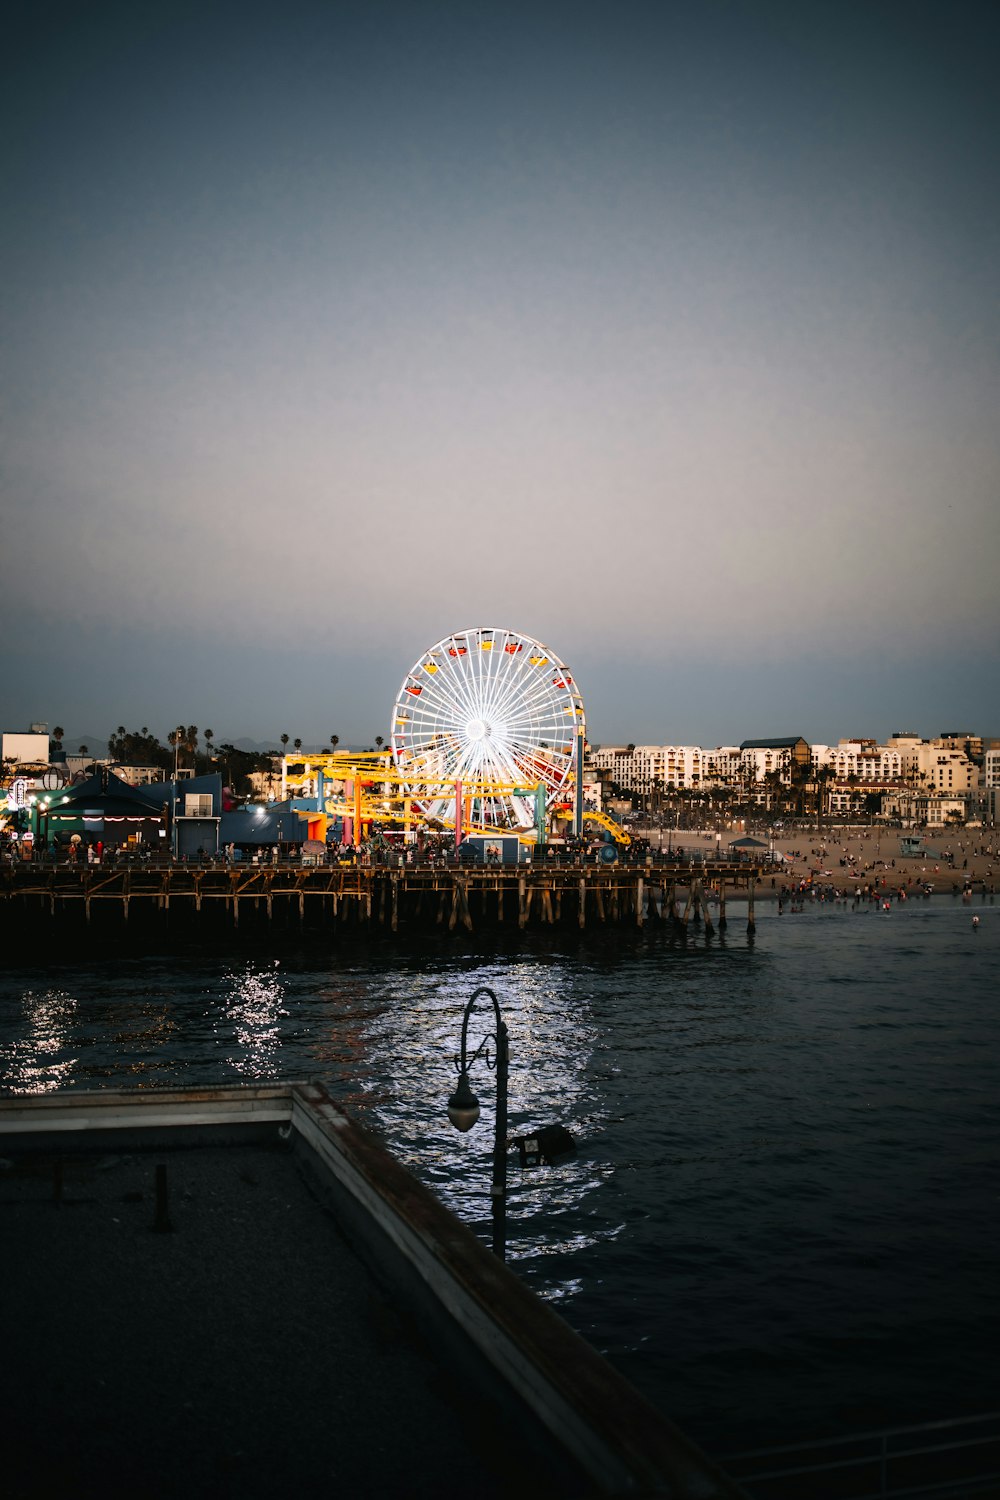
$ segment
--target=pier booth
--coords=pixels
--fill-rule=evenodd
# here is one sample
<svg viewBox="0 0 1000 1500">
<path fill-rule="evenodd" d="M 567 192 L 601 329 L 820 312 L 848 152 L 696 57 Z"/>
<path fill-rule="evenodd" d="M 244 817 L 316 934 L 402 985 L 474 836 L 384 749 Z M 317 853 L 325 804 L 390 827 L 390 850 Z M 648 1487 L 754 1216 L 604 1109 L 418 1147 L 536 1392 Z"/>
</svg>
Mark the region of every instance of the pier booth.
<svg viewBox="0 0 1000 1500">
<path fill-rule="evenodd" d="M 464 838 L 461 846 L 463 857 L 478 864 L 492 864 L 514 865 L 527 862 L 530 857 L 530 846 L 522 844 L 520 838 L 513 834 L 481 835 L 472 833 Z"/>
</svg>

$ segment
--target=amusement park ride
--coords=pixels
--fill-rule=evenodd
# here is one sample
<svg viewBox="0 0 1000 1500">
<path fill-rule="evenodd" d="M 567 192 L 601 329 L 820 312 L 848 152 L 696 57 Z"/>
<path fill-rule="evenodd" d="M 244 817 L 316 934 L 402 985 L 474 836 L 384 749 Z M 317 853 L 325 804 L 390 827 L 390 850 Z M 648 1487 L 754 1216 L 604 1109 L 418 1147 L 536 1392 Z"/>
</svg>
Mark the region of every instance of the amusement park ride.
<svg viewBox="0 0 1000 1500">
<path fill-rule="evenodd" d="M 546 843 L 550 816 L 571 819 L 578 836 L 585 819 L 599 823 L 620 844 L 629 838 L 610 818 L 583 808 L 582 784 L 585 720 L 582 698 L 567 667 L 540 642 L 518 632 L 495 627 L 477 627 L 443 638 L 420 657 L 404 678 L 394 705 L 389 749 L 383 752 L 314 754 L 284 758 L 282 793 L 308 821 L 310 837 L 324 839 L 330 819 L 340 819 L 342 843 L 358 842 L 375 827 L 398 826 L 408 838 L 422 831 L 453 833 L 456 845 L 467 835 L 513 833 L 524 843 Z"/>
</svg>

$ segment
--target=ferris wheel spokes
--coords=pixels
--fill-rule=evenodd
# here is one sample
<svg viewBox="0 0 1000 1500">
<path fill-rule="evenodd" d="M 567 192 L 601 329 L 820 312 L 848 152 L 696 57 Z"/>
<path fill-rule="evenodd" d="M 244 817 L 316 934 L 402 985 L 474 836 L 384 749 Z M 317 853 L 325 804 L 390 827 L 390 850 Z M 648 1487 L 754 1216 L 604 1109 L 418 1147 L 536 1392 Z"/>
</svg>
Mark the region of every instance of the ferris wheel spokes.
<svg viewBox="0 0 1000 1500">
<path fill-rule="evenodd" d="M 584 727 L 582 702 L 572 678 L 560 660 L 534 639 L 500 627 L 481 627 L 446 636 L 420 658 L 405 678 L 396 701 L 390 744 L 400 773 L 411 776 L 414 801 L 447 820 L 450 798 L 419 787 L 422 776 L 483 784 L 473 796 L 478 818 L 493 826 L 530 827 L 535 817 L 534 796 L 519 794 L 514 788 L 544 785 L 548 802 L 562 793 L 573 772 L 575 734 Z"/>
</svg>

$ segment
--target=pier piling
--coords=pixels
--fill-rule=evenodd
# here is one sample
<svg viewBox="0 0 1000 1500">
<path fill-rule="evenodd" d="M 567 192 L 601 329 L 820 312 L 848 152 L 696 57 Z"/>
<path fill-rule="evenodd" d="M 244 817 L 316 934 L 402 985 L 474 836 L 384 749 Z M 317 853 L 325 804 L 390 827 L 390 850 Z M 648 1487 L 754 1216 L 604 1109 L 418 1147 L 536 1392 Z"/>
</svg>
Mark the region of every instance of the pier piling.
<svg viewBox="0 0 1000 1500">
<path fill-rule="evenodd" d="M 33 862 L 0 869 L 0 939 L 10 943 L 38 941 L 42 922 L 48 942 L 61 927 L 93 922 L 97 933 L 134 929 L 140 937 L 155 919 L 157 932 L 212 934 L 222 922 L 234 932 L 247 928 L 251 933 L 328 930 L 330 925 L 395 933 L 431 928 L 451 932 L 510 921 L 511 901 L 515 901 L 518 928 L 557 928 L 570 923 L 584 931 L 590 922 L 643 928 L 648 917 L 671 923 L 684 934 L 692 920 L 702 922 L 710 935 L 715 927 L 707 896 L 714 892 L 719 900 L 718 929 L 726 925 L 726 883 L 748 898 L 748 934 L 755 932 L 755 882 L 764 870 L 740 863 L 682 868 L 619 864 L 614 867 L 547 860 L 539 865 L 462 867 L 455 864 L 299 866 L 283 865 L 191 868 L 186 862 L 148 868 L 132 864 L 81 870 L 70 865 Z"/>
</svg>

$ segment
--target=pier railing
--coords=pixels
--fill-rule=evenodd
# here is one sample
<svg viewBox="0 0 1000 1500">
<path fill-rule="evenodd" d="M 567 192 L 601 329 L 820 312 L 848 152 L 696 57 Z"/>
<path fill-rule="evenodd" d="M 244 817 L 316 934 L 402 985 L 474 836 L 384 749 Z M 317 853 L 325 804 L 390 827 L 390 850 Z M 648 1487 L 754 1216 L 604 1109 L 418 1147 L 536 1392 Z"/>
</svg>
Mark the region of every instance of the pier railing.
<svg viewBox="0 0 1000 1500">
<path fill-rule="evenodd" d="M 994 1411 L 974 1416 L 879 1429 L 865 1434 L 749 1451 L 720 1459 L 721 1465 L 740 1485 L 750 1500 L 799 1500 L 806 1494 L 813 1500 L 902 1500 L 906 1497 L 935 1497 L 939 1500 L 959 1500 L 979 1494 L 996 1494 L 1000 1483 L 1000 1412 Z"/>
</svg>

